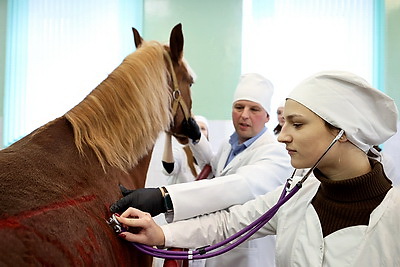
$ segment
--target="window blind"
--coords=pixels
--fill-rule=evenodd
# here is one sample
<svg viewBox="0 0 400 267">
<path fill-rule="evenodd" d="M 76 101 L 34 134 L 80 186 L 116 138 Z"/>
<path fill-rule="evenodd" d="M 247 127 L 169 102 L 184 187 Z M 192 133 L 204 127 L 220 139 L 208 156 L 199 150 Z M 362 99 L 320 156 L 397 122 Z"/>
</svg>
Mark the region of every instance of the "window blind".
<svg viewBox="0 0 400 267">
<path fill-rule="evenodd" d="M 7 146 L 49 121 L 63 114 L 77 104 L 93 89 L 116 67 L 120 64 L 125 56 L 134 51 L 134 44 L 131 26 L 141 30 L 142 26 L 143 1 L 112 0 L 10 0 L 8 6 L 8 21 L 6 53 L 5 98 L 3 146 Z"/>
<path fill-rule="evenodd" d="M 260 0 L 243 0 L 243 31 L 242 54 L 242 72 L 258 72 L 271 80 L 275 87 L 273 102 L 275 109 L 297 83 L 316 72 L 324 70 L 333 69 L 350 71 L 363 77 L 376 86 L 379 85 L 376 74 L 382 66 L 378 60 L 383 56 L 379 54 L 380 43 L 383 38 L 377 34 L 380 27 L 381 17 L 379 12 L 383 12 L 383 8 L 376 5 L 373 0 L 274 0 L 267 1 Z M 276 122 L 276 116 L 272 116 L 270 120 Z M 270 125 L 274 125 L 272 121 Z"/>
</svg>

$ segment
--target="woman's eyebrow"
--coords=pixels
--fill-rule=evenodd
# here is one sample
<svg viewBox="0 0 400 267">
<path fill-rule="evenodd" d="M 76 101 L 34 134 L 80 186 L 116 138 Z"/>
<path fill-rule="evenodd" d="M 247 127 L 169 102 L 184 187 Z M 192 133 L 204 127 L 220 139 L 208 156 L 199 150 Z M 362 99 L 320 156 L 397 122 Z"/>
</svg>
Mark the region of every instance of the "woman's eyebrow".
<svg viewBox="0 0 400 267">
<path fill-rule="evenodd" d="M 299 114 L 291 114 L 287 116 L 284 116 L 286 120 L 291 120 L 295 118 L 299 118 L 300 116 L 300 118 L 305 117 L 303 115 Z"/>
</svg>

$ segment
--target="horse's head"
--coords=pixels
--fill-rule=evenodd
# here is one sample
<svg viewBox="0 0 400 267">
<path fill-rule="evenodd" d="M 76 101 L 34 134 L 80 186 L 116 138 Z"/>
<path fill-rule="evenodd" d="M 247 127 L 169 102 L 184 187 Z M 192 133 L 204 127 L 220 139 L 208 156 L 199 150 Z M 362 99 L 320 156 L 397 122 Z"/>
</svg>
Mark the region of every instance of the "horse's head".
<svg viewBox="0 0 400 267">
<path fill-rule="evenodd" d="M 170 36 L 169 46 L 165 46 L 165 61 L 168 66 L 170 73 L 169 83 L 171 90 L 172 104 L 171 108 L 173 120 L 170 126 L 169 132 L 177 138 L 181 143 L 187 143 L 187 138 L 184 134 L 182 124 L 184 120 L 188 120 L 191 116 L 192 101 L 191 98 L 191 86 L 194 82 L 194 76 L 189 66 L 183 57 L 183 52 L 184 40 L 182 32 L 182 24 L 177 24 L 172 30 Z M 140 47 L 143 41 L 143 40 L 138 31 L 134 28 L 132 28 L 136 48 Z"/>
</svg>

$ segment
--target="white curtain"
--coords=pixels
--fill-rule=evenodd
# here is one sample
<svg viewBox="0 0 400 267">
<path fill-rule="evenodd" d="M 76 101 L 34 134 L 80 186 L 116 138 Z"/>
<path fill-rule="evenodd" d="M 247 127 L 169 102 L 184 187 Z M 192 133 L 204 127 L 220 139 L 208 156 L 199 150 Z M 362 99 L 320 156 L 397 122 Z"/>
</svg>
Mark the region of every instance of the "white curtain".
<svg viewBox="0 0 400 267">
<path fill-rule="evenodd" d="M 243 0 L 243 32 L 242 55 L 242 72 L 258 72 L 271 80 L 275 86 L 273 105 L 275 109 L 284 100 L 286 96 L 297 83 L 315 72 L 331 69 L 346 70 L 357 74 L 367 79 L 370 83 L 374 83 L 374 37 L 374 0 Z M 275 125 L 276 116 L 271 116 L 272 121 L 270 128 Z"/>
<path fill-rule="evenodd" d="M 38 127 L 63 114 L 77 104 L 93 89 L 116 67 L 120 64 L 125 56 L 134 51 L 134 42 L 131 28 L 135 26 L 140 32 L 142 28 L 143 0 L 131 1 L 127 0 L 11 0 L 8 3 L 8 20 L 6 58 L 4 129 L 3 146 L 7 146 L 29 133 Z"/>
</svg>

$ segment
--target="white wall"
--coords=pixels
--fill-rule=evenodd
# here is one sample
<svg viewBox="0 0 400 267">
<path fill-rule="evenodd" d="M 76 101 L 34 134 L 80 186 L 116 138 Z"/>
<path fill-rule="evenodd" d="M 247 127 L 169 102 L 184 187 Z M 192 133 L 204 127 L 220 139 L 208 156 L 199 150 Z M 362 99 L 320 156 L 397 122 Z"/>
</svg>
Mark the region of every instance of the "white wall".
<svg viewBox="0 0 400 267">
<path fill-rule="evenodd" d="M 2 146 L 2 145 L 3 141 L 2 143 L 3 137 L 3 118 L 4 117 L 0 116 L 0 149 L 4 148 Z"/>
</svg>

